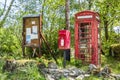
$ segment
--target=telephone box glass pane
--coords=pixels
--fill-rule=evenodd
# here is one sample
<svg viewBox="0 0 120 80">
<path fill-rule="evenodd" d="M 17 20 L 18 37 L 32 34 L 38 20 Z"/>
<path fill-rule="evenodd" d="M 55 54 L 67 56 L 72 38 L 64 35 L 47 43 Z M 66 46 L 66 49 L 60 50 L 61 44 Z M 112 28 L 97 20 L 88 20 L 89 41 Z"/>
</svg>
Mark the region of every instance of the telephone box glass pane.
<svg viewBox="0 0 120 80">
<path fill-rule="evenodd" d="M 78 40 L 79 38 L 79 51 L 81 59 L 83 60 L 83 59 L 88 62 L 89 61 L 91 61 L 91 55 L 92 51 L 91 53 L 92 49 L 91 51 L 92 47 L 91 49 L 92 45 L 91 43 L 92 39 L 92 38 L 91 34 L 92 36 L 91 29 L 91 23 L 80 23 L 79 26 L 78 30 L 79 28 Z"/>
</svg>

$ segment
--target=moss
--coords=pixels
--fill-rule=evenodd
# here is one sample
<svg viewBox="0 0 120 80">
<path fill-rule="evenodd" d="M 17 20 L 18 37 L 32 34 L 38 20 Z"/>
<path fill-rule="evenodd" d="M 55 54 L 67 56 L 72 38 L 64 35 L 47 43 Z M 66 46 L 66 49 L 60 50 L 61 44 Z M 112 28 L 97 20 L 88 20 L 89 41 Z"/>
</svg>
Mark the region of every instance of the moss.
<svg viewBox="0 0 120 80">
<path fill-rule="evenodd" d="M 120 57 L 120 44 L 112 44 L 111 46 L 111 50 L 114 54 L 115 57 Z"/>
<path fill-rule="evenodd" d="M 120 53 L 120 44 L 115 44 L 111 45 L 112 50 L 116 53 Z"/>
</svg>

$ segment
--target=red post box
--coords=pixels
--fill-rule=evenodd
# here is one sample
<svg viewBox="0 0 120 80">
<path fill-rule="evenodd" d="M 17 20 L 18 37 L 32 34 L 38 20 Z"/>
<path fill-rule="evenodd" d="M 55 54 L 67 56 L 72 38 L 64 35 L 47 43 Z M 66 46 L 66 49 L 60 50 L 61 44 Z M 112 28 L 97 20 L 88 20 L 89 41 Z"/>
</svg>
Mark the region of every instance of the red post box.
<svg viewBox="0 0 120 80">
<path fill-rule="evenodd" d="M 70 31 L 68 30 L 61 30 L 59 31 L 58 40 L 58 48 L 61 49 L 65 50 L 66 49 L 70 49 Z"/>
</svg>

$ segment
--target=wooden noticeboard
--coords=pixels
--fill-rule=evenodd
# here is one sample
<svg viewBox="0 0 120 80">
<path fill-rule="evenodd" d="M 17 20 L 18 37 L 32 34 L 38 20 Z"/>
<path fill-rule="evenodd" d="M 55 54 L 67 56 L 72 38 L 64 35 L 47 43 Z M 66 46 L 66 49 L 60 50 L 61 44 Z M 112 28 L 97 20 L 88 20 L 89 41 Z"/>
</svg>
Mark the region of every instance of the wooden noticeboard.
<svg viewBox="0 0 120 80">
<path fill-rule="evenodd" d="M 22 43 L 23 51 L 23 57 L 25 54 L 25 47 L 39 48 L 39 53 L 40 55 L 40 51 L 41 43 L 42 39 L 40 35 L 42 27 L 42 23 L 41 16 L 39 15 L 27 15 L 29 16 L 24 16 L 23 19 L 23 30 L 22 34 L 23 38 L 23 45 Z"/>
</svg>

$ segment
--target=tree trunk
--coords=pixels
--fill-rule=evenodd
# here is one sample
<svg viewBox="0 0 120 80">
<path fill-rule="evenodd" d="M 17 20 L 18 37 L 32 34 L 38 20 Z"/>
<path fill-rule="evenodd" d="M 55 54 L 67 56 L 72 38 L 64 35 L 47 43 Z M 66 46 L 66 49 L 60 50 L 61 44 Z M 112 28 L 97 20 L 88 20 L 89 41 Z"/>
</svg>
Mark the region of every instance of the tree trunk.
<svg viewBox="0 0 120 80">
<path fill-rule="evenodd" d="M 70 0 L 66 0 L 65 5 L 65 17 L 66 21 L 65 19 L 66 23 L 66 29 L 70 30 L 70 14 L 69 16 L 70 10 Z"/>
<path fill-rule="evenodd" d="M 107 13 L 106 14 L 105 12 L 105 16 L 103 17 L 104 25 L 105 32 L 105 36 L 106 42 L 109 38 L 108 29 L 109 21 L 108 21 L 106 16 L 107 16 Z M 109 9 L 109 5 L 107 3 L 106 7 L 106 11 L 107 12 L 110 10 Z"/>
<path fill-rule="evenodd" d="M 66 20 L 65 19 L 66 23 L 66 30 L 70 30 L 70 0 L 66 0 L 65 5 L 65 18 Z M 63 52 L 65 52 L 64 55 L 64 62 L 65 64 L 63 65 L 65 68 L 66 63 L 66 59 L 68 61 L 70 61 L 70 49 L 67 49 Z"/>
<path fill-rule="evenodd" d="M 104 24 L 105 32 L 105 36 L 106 42 L 109 38 L 108 31 L 108 21 L 105 21 Z"/>
</svg>

